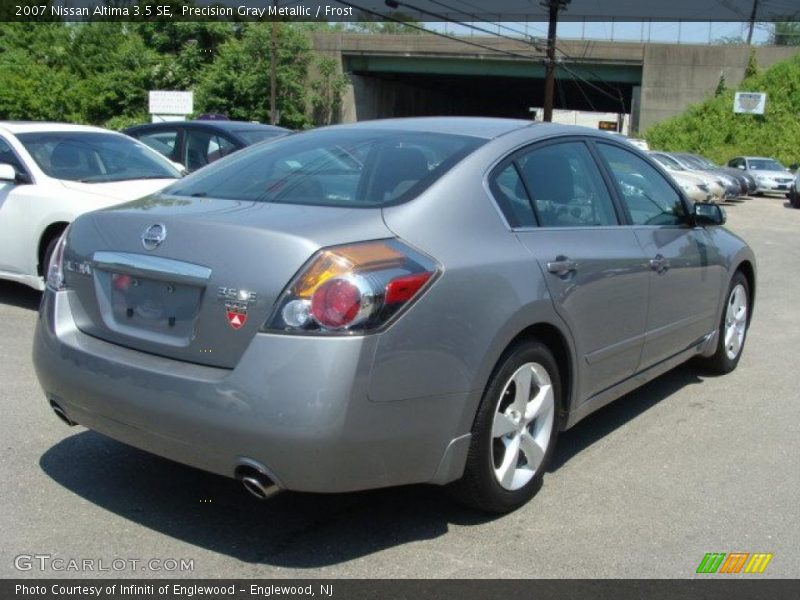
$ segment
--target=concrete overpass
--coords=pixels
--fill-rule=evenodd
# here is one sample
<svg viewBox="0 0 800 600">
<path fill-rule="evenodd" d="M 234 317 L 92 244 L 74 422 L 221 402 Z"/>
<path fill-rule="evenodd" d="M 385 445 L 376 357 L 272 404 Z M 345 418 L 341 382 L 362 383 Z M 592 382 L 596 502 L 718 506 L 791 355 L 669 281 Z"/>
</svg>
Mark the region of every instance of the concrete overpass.
<svg viewBox="0 0 800 600">
<path fill-rule="evenodd" d="M 313 43 L 315 52 L 333 57 L 352 81 L 345 95 L 340 121 L 346 122 L 396 116 L 441 115 L 447 114 L 503 116 L 529 118 L 528 108 L 542 105 L 544 76 L 543 53 L 521 42 L 491 37 L 468 37 L 452 40 L 432 35 L 314 34 Z M 742 80 L 750 51 L 750 47 L 563 40 L 558 44 L 564 56 L 557 74 L 556 108 L 630 113 L 634 130 L 643 131 L 656 122 L 680 113 L 689 105 L 701 101 L 716 88 L 721 72 L 732 87 Z M 795 54 L 799 49 L 788 47 L 757 47 L 758 65 L 765 67 Z"/>
</svg>

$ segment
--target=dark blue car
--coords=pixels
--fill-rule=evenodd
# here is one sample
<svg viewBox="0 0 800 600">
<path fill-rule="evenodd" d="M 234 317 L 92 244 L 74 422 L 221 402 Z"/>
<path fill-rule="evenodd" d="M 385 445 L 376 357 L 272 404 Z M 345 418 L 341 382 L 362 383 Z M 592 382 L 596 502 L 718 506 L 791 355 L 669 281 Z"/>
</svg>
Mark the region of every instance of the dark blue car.
<svg viewBox="0 0 800 600">
<path fill-rule="evenodd" d="M 123 133 L 135 138 L 159 152 L 171 160 L 184 166 L 189 172 L 194 171 L 242 148 L 262 141 L 291 133 L 290 130 L 280 127 L 244 121 L 222 120 L 193 120 L 144 124 L 125 129 Z"/>
</svg>

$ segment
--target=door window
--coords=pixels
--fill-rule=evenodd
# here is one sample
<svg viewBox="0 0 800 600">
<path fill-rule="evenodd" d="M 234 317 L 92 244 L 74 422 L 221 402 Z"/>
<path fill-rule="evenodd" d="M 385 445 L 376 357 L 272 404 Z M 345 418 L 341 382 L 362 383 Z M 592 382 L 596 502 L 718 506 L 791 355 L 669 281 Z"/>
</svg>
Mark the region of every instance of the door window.
<svg viewBox="0 0 800 600">
<path fill-rule="evenodd" d="M 575 141 L 549 145 L 529 151 L 515 161 L 533 202 L 533 207 L 541 227 L 576 227 L 617 225 L 618 221 L 612 200 L 596 164 L 586 145 L 582 142 Z"/>
<path fill-rule="evenodd" d="M 183 164 L 191 171 L 198 169 L 219 159 L 235 151 L 237 147 L 228 139 L 215 133 L 206 131 L 189 129 L 185 132 L 184 157 Z"/>
<path fill-rule="evenodd" d="M 178 133 L 178 129 L 171 129 L 167 130 L 162 130 L 155 132 L 148 132 L 136 136 L 141 142 L 160 153 L 171 160 L 176 162 L 179 160 Z"/>
<path fill-rule="evenodd" d="M 685 222 L 686 210 L 681 196 L 665 178 L 649 163 L 631 152 L 610 144 L 601 143 L 596 146 L 607 163 L 617 186 L 621 197 L 631 217 L 632 223 L 636 225 L 680 225 Z"/>
<path fill-rule="evenodd" d="M 530 227 L 535 225 L 534 214 L 526 191 L 515 164 L 512 162 L 493 175 L 490 181 L 490 188 L 497 203 L 511 227 Z"/>
</svg>

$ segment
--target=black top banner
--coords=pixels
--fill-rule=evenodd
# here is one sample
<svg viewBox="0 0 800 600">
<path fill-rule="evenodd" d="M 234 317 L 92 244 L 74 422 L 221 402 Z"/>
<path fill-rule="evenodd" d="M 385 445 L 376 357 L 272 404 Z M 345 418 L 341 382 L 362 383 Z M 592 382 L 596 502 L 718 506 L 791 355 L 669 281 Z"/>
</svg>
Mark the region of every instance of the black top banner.
<svg viewBox="0 0 800 600">
<path fill-rule="evenodd" d="M 548 20 L 550 4 L 558 5 L 560 21 L 618 21 L 622 22 L 659 21 L 742 22 L 752 20 L 763 22 L 791 21 L 800 19 L 800 2 L 795 0 L 541 0 L 417 0 L 218 0 L 0 0 L 0 21 L 34 22 L 59 20 L 68 21 L 110 20 L 121 21 L 159 20 L 168 21 L 269 21 L 276 20 L 350 22 L 376 20 L 409 20 L 431 22 L 539 22 Z"/>
</svg>

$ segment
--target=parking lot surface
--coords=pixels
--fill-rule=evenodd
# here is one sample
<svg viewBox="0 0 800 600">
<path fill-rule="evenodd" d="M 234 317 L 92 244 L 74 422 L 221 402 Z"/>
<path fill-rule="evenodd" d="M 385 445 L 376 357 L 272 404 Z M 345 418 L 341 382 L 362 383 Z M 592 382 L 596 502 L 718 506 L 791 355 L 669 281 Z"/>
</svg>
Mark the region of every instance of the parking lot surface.
<svg viewBox="0 0 800 600">
<path fill-rule="evenodd" d="M 0 576 L 5 577 L 374 577 L 691 577 L 706 552 L 770 552 L 775 555 L 762 577 L 799 577 L 800 573 L 800 315 L 800 213 L 780 197 L 749 199 L 727 205 L 728 226 L 748 240 L 757 255 L 759 274 L 754 318 L 740 367 L 728 377 L 709 377 L 685 365 L 601 410 L 560 436 L 553 466 L 538 497 L 517 512 L 494 519 L 454 505 L 437 487 L 419 486 L 333 496 L 285 493 L 264 504 L 249 496 L 235 481 L 198 471 L 120 444 L 80 427 L 68 428 L 53 416 L 36 381 L 30 355 L 39 294 L 19 285 L 0 282 L 0 389 L 2 457 Z M 37 561 L 25 572 L 14 567 L 18 555 L 46 555 L 61 559 L 92 560 L 93 571 L 40 570 Z M 193 561 L 193 571 L 167 571 L 169 559 Z M 121 571 L 111 567 L 116 558 L 127 562 Z"/>
</svg>

